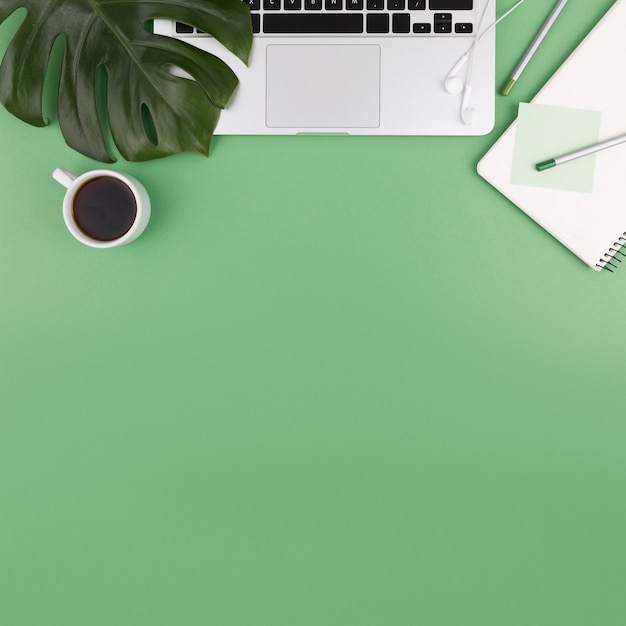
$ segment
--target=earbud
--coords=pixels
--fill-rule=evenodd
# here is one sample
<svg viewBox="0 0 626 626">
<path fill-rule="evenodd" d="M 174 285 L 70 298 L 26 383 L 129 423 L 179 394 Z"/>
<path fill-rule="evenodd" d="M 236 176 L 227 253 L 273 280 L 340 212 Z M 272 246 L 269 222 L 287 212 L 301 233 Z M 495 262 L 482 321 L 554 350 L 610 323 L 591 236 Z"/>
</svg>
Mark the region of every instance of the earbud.
<svg viewBox="0 0 626 626">
<path fill-rule="evenodd" d="M 463 89 L 463 80 L 458 75 L 460 71 L 468 60 L 470 52 L 463 55 L 451 69 L 444 82 L 444 86 L 447 92 L 451 94 L 459 94 Z"/>
<path fill-rule="evenodd" d="M 461 117 L 463 122 L 467 125 L 472 125 L 475 121 L 477 112 L 476 109 L 470 106 L 471 94 L 471 85 L 467 83 L 464 90 L 461 107 Z"/>
<path fill-rule="evenodd" d="M 468 108 L 461 112 L 462 121 L 467 125 L 472 125 L 475 123 L 476 117 L 477 112 L 475 108 Z"/>
</svg>

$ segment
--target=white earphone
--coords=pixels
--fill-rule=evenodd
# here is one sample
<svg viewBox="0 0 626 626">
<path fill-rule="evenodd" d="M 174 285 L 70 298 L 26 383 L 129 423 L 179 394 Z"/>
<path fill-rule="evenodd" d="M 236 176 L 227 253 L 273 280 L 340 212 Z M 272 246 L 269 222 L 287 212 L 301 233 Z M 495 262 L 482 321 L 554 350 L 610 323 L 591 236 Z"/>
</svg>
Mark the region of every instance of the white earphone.
<svg viewBox="0 0 626 626">
<path fill-rule="evenodd" d="M 477 113 L 476 109 L 471 106 L 471 85 L 472 81 L 474 52 L 476 47 L 479 42 L 489 31 L 521 5 L 526 0 L 520 0 L 510 9 L 483 30 L 482 25 L 488 8 L 493 0 L 487 0 L 479 21 L 477 31 L 472 44 L 465 54 L 462 55 L 449 72 L 444 81 L 444 87 L 447 92 L 454 95 L 463 92 L 461 103 L 461 119 L 467 125 L 472 125 L 475 121 Z M 460 76 L 461 71 L 468 61 L 469 61 L 465 82 Z"/>
<path fill-rule="evenodd" d="M 466 52 L 457 62 L 450 71 L 444 82 L 444 86 L 446 91 L 451 94 L 459 94 L 463 89 L 463 81 L 458 74 L 464 66 L 468 59 L 470 52 Z"/>
</svg>

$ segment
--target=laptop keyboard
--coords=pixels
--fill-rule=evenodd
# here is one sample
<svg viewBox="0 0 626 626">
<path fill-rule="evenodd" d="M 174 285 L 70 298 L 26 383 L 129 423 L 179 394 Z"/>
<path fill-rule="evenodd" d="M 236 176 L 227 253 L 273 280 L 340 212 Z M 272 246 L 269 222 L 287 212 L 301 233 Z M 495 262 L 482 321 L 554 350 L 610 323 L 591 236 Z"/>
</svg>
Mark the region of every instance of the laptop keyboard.
<svg viewBox="0 0 626 626">
<path fill-rule="evenodd" d="M 260 35 L 280 35 L 303 34 L 315 35 L 398 34 L 420 35 L 439 34 L 471 34 L 474 28 L 472 19 L 474 0 L 241 0 L 248 4 L 251 10 L 253 33 Z M 200 31 L 182 23 L 176 23 L 176 33 L 183 35 L 203 35 Z"/>
</svg>

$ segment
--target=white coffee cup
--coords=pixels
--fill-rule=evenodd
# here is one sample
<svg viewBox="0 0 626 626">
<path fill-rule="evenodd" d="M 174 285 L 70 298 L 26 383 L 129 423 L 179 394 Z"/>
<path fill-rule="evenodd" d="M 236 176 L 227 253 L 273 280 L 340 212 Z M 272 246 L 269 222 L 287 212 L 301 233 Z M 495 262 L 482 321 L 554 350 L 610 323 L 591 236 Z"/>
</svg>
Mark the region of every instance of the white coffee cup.
<svg viewBox="0 0 626 626">
<path fill-rule="evenodd" d="M 97 248 L 108 248 L 126 244 L 136 239 L 145 229 L 150 219 L 151 209 L 149 196 L 142 184 L 132 176 L 108 170 L 91 170 L 77 177 L 63 168 L 56 168 L 52 177 L 67 189 L 63 203 L 63 215 L 66 226 L 72 235 L 83 244 Z M 136 212 L 132 213 L 133 199 Z"/>
</svg>

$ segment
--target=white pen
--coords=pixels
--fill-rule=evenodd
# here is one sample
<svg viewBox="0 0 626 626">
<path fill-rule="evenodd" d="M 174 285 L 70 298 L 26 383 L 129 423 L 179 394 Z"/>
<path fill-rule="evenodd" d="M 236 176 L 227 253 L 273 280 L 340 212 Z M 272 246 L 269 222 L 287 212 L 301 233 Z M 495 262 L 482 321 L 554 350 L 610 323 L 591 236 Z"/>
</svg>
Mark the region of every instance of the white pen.
<svg viewBox="0 0 626 626">
<path fill-rule="evenodd" d="M 518 65 L 515 69 L 502 91 L 502 95 L 508 95 L 530 60 L 535 53 L 541 43 L 568 1 L 569 0 L 559 0 L 539 32 L 531 44 Z"/>
<path fill-rule="evenodd" d="M 621 143 L 626 142 L 626 134 L 618 137 L 604 141 L 589 147 L 561 156 L 550 159 L 537 164 L 535 166 L 538 171 L 542 171 L 587 155 L 612 147 Z"/>
</svg>

